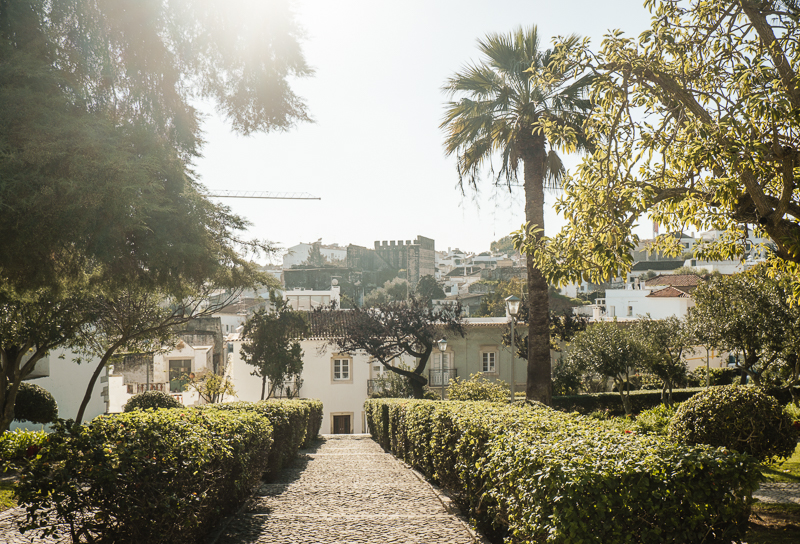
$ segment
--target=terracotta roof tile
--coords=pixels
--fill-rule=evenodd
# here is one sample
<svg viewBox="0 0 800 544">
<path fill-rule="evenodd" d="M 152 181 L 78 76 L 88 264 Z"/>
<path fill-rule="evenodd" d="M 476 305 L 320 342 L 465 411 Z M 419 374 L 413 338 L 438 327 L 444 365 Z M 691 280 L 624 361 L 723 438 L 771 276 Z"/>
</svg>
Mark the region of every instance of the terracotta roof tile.
<svg viewBox="0 0 800 544">
<path fill-rule="evenodd" d="M 669 286 L 659 290 L 651 292 L 647 297 L 680 298 L 692 298 L 689 294 L 681 290 L 674 287 Z"/>
</svg>

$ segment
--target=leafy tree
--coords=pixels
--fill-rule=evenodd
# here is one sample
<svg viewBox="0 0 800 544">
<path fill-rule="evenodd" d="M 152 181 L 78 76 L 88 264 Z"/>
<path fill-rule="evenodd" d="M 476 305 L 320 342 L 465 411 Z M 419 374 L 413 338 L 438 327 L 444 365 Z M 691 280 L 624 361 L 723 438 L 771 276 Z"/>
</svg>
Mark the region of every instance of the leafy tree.
<svg viewBox="0 0 800 544">
<path fill-rule="evenodd" d="M 218 403 L 224 400 L 225 395 L 232 396 L 236 394 L 233 383 L 225 376 L 220 375 L 213 372 L 207 372 L 201 376 L 189 375 L 185 386 L 185 390 L 195 390 L 206 403 Z"/>
<path fill-rule="evenodd" d="M 572 342 L 568 354 L 569 361 L 577 368 L 595 373 L 603 377 L 612 379 L 620 395 L 626 414 L 631 415 L 631 407 L 629 393 L 626 386 L 635 370 L 639 368 L 643 352 L 643 347 L 635 336 L 627 328 L 621 327 L 617 322 L 599 322 L 592 325 L 575 337 Z"/>
<path fill-rule="evenodd" d="M 742 353 L 743 359 L 739 367 L 757 385 L 761 385 L 761 376 L 781 355 L 793 323 L 787 300 L 788 294 L 777 280 L 769 278 L 761 271 L 751 271 L 747 273 L 715 277 L 697 287 L 692 293 L 696 305 L 689 310 L 692 322 L 704 322 L 715 330 L 714 337 L 719 348 Z"/>
<path fill-rule="evenodd" d="M 322 267 L 328 264 L 330 264 L 328 260 L 321 252 L 321 244 L 319 241 L 313 243 L 310 248 L 308 257 L 303 264 L 307 266 L 314 267 Z"/>
<path fill-rule="evenodd" d="M 496 282 L 485 282 L 492 286 L 492 290 L 482 297 L 480 307 L 474 317 L 502 317 L 506 316 L 506 303 L 505 299 L 509 296 L 513 295 L 524 300 L 524 291 L 525 285 L 523 280 L 517 277 L 513 277 L 508 280 L 503 280 Z M 521 311 L 527 314 L 527 310 L 523 309 L 525 305 L 521 304 Z"/>
<path fill-rule="evenodd" d="M 262 378 L 262 386 L 261 399 L 272 397 L 288 380 L 298 381 L 303 369 L 302 350 L 299 342 L 308 332 L 308 322 L 305 313 L 291 310 L 287 301 L 275 295 L 270 296 L 274 310 L 265 309 L 257 311 L 246 321 L 242 333 L 243 343 L 241 349 L 244 362 L 255 367 L 252 374 Z M 270 384 L 269 392 L 265 391 L 267 380 Z"/>
<path fill-rule="evenodd" d="M 420 297 L 413 296 L 406 301 L 386 303 L 372 308 L 356 308 L 342 312 L 337 334 L 328 341 L 329 346 L 342 353 L 364 352 L 383 365 L 386 369 L 409 379 L 415 399 L 424 398 L 424 389 L 428 381 L 423 373 L 439 339 L 448 334 L 457 334 L 463 337 L 465 333 L 459 304 L 433 309 Z M 408 369 L 390 364 L 392 360 L 405 354 L 417 359 L 416 367 Z M 339 310 L 328 308 L 318 311 L 335 313 Z"/>
<path fill-rule="evenodd" d="M 437 281 L 433 275 L 423 275 L 419 280 L 415 288 L 415 291 L 418 296 L 428 301 L 430 306 L 432 300 L 438 300 L 446 298 L 443 288 L 443 282 Z"/>
<path fill-rule="evenodd" d="M 199 115 L 190 102 L 202 97 L 216 103 L 240 133 L 286 129 L 308 117 L 303 102 L 288 88 L 287 77 L 310 74 L 298 45 L 298 32 L 288 5 L 282 0 L 244 9 L 217 0 L 158 2 L 129 2 L 77 0 L 2 2 L 0 17 L 0 190 L 4 213 L 0 217 L 0 304 L 0 383 L 0 429 L 8 427 L 20 381 L 48 351 L 74 343 L 80 330 L 94 319 L 98 291 L 112 299 L 132 286 L 185 300 L 210 283 L 220 286 L 248 284 L 257 276 L 256 268 L 241 252 L 267 248 L 263 243 L 242 241 L 237 234 L 247 223 L 221 205 L 209 201 L 192 174 L 191 161 L 199 155 L 202 140 Z"/>
<path fill-rule="evenodd" d="M 642 367 L 659 378 L 662 382 L 662 403 L 672 406 L 672 387 L 687 375 L 688 367 L 685 356 L 692 351 L 695 344 L 695 338 L 688 324 L 674 316 L 664 319 L 654 320 L 648 314 L 634 324 L 632 332 L 643 347 Z"/>
<path fill-rule="evenodd" d="M 523 182 L 525 193 L 525 217 L 538 239 L 544 232 L 544 187 L 557 187 L 565 172 L 559 156 L 541 128 L 552 122 L 579 131 L 589 106 L 583 91 L 588 80 L 573 80 L 570 73 L 548 70 L 553 52 L 540 50 L 538 31 L 535 27 L 519 28 L 508 34 L 490 34 L 477 42 L 483 57 L 482 62 L 468 65 L 449 79 L 444 88 L 451 96 L 460 98 L 448 104 L 442 127 L 446 132 L 445 147 L 447 154 L 456 154 L 459 182 L 463 190 L 465 184 L 476 189 L 480 173 L 496 152 L 501 155 L 501 167 L 497 175 L 496 184 L 505 183 L 509 190 L 516 184 L 520 163 L 523 168 Z M 552 392 L 547 311 L 548 305 L 547 282 L 534 261 L 528 259 L 528 302 L 530 306 L 528 370 L 526 398 L 550 404 Z"/>
<path fill-rule="evenodd" d="M 512 253 L 515 251 L 513 239 L 511 235 L 508 235 L 503 237 L 496 241 L 491 242 L 490 246 L 490 250 L 493 254 L 506 253 Z"/>
<path fill-rule="evenodd" d="M 375 307 L 390 303 L 404 300 L 408 298 L 409 294 L 410 284 L 406 279 L 396 277 L 385 282 L 383 287 L 375 289 L 364 297 L 364 306 L 369 307 Z"/>
<path fill-rule="evenodd" d="M 693 251 L 698 258 L 716 259 L 739 258 L 747 249 L 746 236 L 751 231 L 769 236 L 775 247 L 769 254 L 773 265 L 798 275 L 800 256 L 800 194 L 797 189 L 796 174 L 800 161 L 797 134 L 800 123 L 800 91 L 797 86 L 800 51 L 794 43 L 800 30 L 800 13 L 796 2 L 774 0 L 719 2 L 683 2 L 648 0 L 644 4 L 654 13 L 650 29 L 633 39 L 616 30 L 605 37 L 598 50 L 591 50 L 588 41 L 578 44 L 569 38 L 556 47 L 559 56 L 553 65 L 594 75 L 591 92 L 596 107 L 585 125 L 585 135 L 596 147 L 582 162 L 573 178 L 564 183 L 565 194 L 556 206 L 569 223 L 554 239 L 527 239 L 525 249 L 552 280 L 570 282 L 585 278 L 595 282 L 616 276 L 632 267 L 631 251 L 640 240 L 632 229 L 647 215 L 670 231 L 722 229 L 726 234 L 715 241 L 697 245 Z M 576 138 L 569 128 L 550 123 L 543 127 L 550 141 L 567 145 Z M 661 235 L 652 248 L 670 256 L 683 252 L 675 237 Z"/>
<path fill-rule="evenodd" d="M 414 398 L 414 392 L 409 378 L 393 372 L 388 372 L 376 378 L 372 393 L 369 398 Z M 437 400 L 441 398 L 439 394 L 431 389 L 427 385 L 424 388 L 423 398 L 431 400 Z M 406 370 L 412 370 L 406 364 L 401 364 L 400 367 Z"/>
</svg>

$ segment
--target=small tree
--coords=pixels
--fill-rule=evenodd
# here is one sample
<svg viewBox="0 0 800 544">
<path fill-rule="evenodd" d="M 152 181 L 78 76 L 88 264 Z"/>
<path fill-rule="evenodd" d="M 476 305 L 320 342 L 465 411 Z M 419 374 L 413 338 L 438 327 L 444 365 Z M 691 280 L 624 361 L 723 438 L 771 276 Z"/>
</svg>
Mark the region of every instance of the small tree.
<svg viewBox="0 0 800 544">
<path fill-rule="evenodd" d="M 428 306 L 432 305 L 432 300 L 444 299 L 446 296 L 443 289 L 443 283 L 436 280 L 434 276 L 430 275 L 424 275 L 419 280 L 415 289 L 416 294 L 428 302 Z"/>
<path fill-rule="evenodd" d="M 206 403 L 218 403 L 224 400 L 225 395 L 231 396 L 235 395 L 235 390 L 232 382 L 225 376 L 221 376 L 212 372 L 208 372 L 196 378 L 193 373 L 187 377 L 188 382 L 185 386 L 185 391 L 195 390 Z"/>
<path fill-rule="evenodd" d="M 428 381 L 423 373 L 437 342 L 443 335 L 455 333 L 463 337 L 465 333 L 459 304 L 438 309 L 429 308 L 426 301 L 419 297 L 413 296 L 406 301 L 383 304 L 373 308 L 357 308 L 343 312 L 339 325 L 327 344 L 342 353 L 365 352 L 383 365 L 388 370 L 409 378 L 414 398 L 424 398 L 424 387 Z M 417 365 L 411 370 L 390 364 L 392 360 L 405 354 L 417 358 Z M 318 311 L 335 313 L 334 307 Z"/>
<path fill-rule="evenodd" d="M 760 271 L 754 270 L 746 273 L 711 278 L 709 282 L 699 285 L 691 294 L 697 304 L 690 310 L 691 319 L 696 323 L 704 323 L 715 328 L 720 348 L 740 352 L 744 358 L 739 367 L 757 385 L 761 385 L 761 376 L 780 356 L 785 347 L 789 331 L 793 324 L 787 300 L 789 294 L 777 280 L 769 278 Z"/>
<path fill-rule="evenodd" d="M 686 353 L 693 351 L 694 339 L 690 329 L 685 322 L 673 316 L 665 319 L 657 320 L 652 319 L 648 314 L 634 325 L 631 332 L 636 336 L 643 349 L 642 365 L 645 370 L 657 376 L 662 382 L 662 403 L 672 406 L 672 387 L 681 378 L 685 376 L 688 369 L 685 359 Z"/>
<path fill-rule="evenodd" d="M 619 392 L 626 414 L 631 415 L 631 408 L 629 396 L 626 385 L 630 380 L 631 375 L 640 365 L 643 350 L 641 345 L 633 334 L 627 329 L 619 326 L 618 322 L 599 322 L 589 327 L 574 338 L 568 356 L 573 364 L 580 368 L 593 372 L 605 378 L 609 378 L 613 380 Z"/>
<path fill-rule="evenodd" d="M 241 349 L 244 361 L 255 368 L 251 374 L 262 378 L 261 400 L 272 397 L 278 389 L 283 387 L 284 382 L 292 380 L 297 381 L 302 373 L 303 365 L 300 341 L 308 332 L 308 322 L 304 313 L 290 310 L 288 302 L 273 294 L 270 298 L 275 311 L 263 310 L 255 312 L 245 323 L 242 335 L 244 341 Z M 270 389 L 266 391 L 267 379 L 270 383 Z"/>
<path fill-rule="evenodd" d="M 364 306 L 369 307 L 375 307 L 392 302 L 406 300 L 411 292 L 409 283 L 405 278 L 396 277 L 385 282 L 381 288 L 374 289 L 364 297 Z"/>
</svg>

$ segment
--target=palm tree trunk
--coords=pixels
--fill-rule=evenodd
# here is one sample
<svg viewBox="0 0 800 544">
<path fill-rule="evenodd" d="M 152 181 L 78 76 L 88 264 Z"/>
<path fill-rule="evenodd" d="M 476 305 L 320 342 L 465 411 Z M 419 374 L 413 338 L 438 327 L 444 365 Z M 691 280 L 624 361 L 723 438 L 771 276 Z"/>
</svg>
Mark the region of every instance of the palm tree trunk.
<svg viewBox="0 0 800 544">
<path fill-rule="evenodd" d="M 527 258 L 528 310 L 529 319 L 526 399 L 538 401 L 550 406 L 552 399 L 551 357 L 550 357 L 548 285 L 540 270 L 533 265 L 532 259 Z M 526 222 L 544 229 L 544 181 L 546 154 L 544 135 L 533 135 L 526 153 L 523 156 Z M 544 236 L 541 231 L 536 237 Z"/>
</svg>

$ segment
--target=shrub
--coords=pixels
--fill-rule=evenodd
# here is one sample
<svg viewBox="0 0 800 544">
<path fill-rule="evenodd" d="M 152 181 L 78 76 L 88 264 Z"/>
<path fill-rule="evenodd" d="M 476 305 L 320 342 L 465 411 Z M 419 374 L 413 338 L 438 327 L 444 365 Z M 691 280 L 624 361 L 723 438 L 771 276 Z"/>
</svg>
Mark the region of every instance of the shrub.
<svg viewBox="0 0 800 544">
<path fill-rule="evenodd" d="M 752 493 L 759 483 L 752 457 L 706 446 L 686 446 L 669 442 L 662 437 L 637 435 L 601 421 L 557 412 L 539 404 L 517 405 L 482 402 L 436 402 L 405 400 L 368 400 L 365 409 L 372 434 L 381 444 L 450 491 L 481 529 L 506 542 L 547 542 L 553 544 L 580 542 L 632 542 L 639 543 L 728 542 L 740 540 L 746 528 Z"/>
<path fill-rule="evenodd" d="M 569 396 L 553 397 L 553 408 L 567 412 L 577 412 L 584 415 L 599 410 L 606 410 L 612 415 L 626 415 L 621 402 L 619 393 L 606 392 Z M 630 391 L 629 396 L 632 413 L 636 414 L 642 411 L 653 408 L 662 404 L 660 387 L 659 390 L 646 390 Z M 699 388 L 673 389 L 673 402 L 681 402 L 706 389 L 698 387 Z"/>
<path fill-rule="evenodd" d="M 800 406 L 794 404 L 794 403 L 790 403 L 786 405 L 785 410 L 789 417 L 796 421 L 800 420 Z"/>
<path fill-rule="evenodd" d="M 314 399 L 302 399 L 302 401 L 309 407 L 310 411 L 305 438 L 301 447 L 306 448 L 310 447 L 314 440 L 318 438 L 323 419 L 323 404 L 321 401 Z"/>
<path fill-rule="evenodd" d="M 311 416 L 312 405 L 309 401 L 297 400 L 267 400 L 256 402 L 240 402 L 202 405 L 199 409 L 205 411 L 222 411 L 251 412 L 267 419 L 271 424 L 273 430 L 274 444 L 270 451 L 265 471 L 267 475 L 274 475 L 277 471 L 286 466 L 295 458 L 299 449 L 305 442 Z"/>
<path fill-rule="evenodd" d="M 688 444 L 705 444 L 728 448 L 751 455 L 762 461 L 774 457 L 789 457 L 797 445 L 797 432 L 792 426 L 792 420 L 775 399 L 753 387 L 731 385 L 708 389 L 694 396 L 679 407 L 669 427 L 669 438 Z"/>
<path fill-rule="evenodd" d="M 479 373 L 472 374 L 469 380 L 462 380 L 459 378 L 451 379 L 448 389 L 448 396 L 449 400 L 460 401 L 478 401 L 501 402 L 508 402 L 510 398 L 510 390 L 506 382 L 502 381 L 493 382 L 488 380 Z"/>
<path fill-rule="evenodd" d="M 20 468 L 37 456 L 48 434 L 43 431 L 33 431 L 21 429 L 17 429 L 13 431 L 8 431 L 0 435 L 0 463 L 5 468 Z"/>
<path fill-rule="evenodd" d="M 20 500 L 27 508 L 27 521 L 20 529 L 43 528 L 45 534 L 53 534 L 67 527 L 76 541 L 130 543 L 197 543 L 227 513 L 233 510 L 260 480 L 272 442 L 272 430 L 269 421 L 256 413 L 174 409 L 150 411 L 135 410 L 124 414 L 97 417 L 85 426 L 59 422 L 47 439 L 38 458 L 24 472 L 18 488 Z"/>
<path fill-rule="evenodd" d="M 172 396 L 165 392 L 152 390 L 148 391 L 132 396 L 123 408 L 124 412 L 130 412 L 134 410 L 177 408 L 181 408 L 182 404 Z"/>
<path fill-rule="evenodd" d="M 633 427 L 635 431 L 642 433 L 649 433 L 666 436 L 669 429 L 670 422 L 676 411 L 676 408 L 664 405 L 660 405 L 640 413 L 636 418 Z"/>
<path fill-rule="evenodd" d="M 58 417 L 58 406 L 52 394 L 40 386 L 32 383 L 23 382 L 20 385 L 17 395 L 14 408 L 16 421 L 28 421 L 33 423 L 46 424 L 55 421 Z"/>
</svg>

